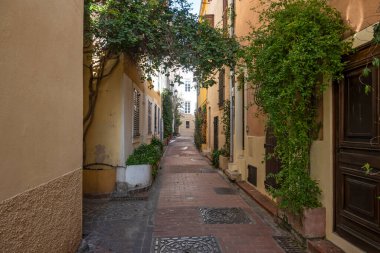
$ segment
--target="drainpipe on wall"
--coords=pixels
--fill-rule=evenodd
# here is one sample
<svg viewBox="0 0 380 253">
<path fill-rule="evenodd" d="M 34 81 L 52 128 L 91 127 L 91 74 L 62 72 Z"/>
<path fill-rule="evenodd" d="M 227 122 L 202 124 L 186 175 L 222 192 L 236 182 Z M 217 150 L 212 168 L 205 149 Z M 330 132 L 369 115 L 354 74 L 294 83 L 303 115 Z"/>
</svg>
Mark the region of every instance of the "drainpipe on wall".
<svg viewBox="0 0 380 253">
<path fill-rule="evenodd" d="M 235 77 L 234 71 L 234 67 L 230 67 L 230 163 L 233 163 L 234 159 L 234 116 L 235 118 L 234 111 L 234 101 L 235 93 L 234 95 L 235 89 L 235 80 L 234 75 Z M 230 37 L 234 37 L 234 20 L 235 0 L 231 0 L 231 6 L 230 4 L 231 10 L 231 17 L 230 22 L 231 20 L 230 33 Z"/>
</svg>

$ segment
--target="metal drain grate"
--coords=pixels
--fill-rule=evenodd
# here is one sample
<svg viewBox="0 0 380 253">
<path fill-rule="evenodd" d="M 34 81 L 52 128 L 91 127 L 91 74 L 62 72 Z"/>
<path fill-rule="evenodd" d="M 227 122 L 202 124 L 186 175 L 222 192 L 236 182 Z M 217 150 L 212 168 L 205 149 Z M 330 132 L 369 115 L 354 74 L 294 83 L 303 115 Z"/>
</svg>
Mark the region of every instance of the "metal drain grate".
<svg viewBox="0 0 380 253">
<path fill-rule="evenodd" d="M 201 215 L 205 224 L 250 224 L 253 222 L 241 208 L 200 208 Z"/>
<path fill-rule="evenodd" d="M 285 236 L 273 236 L 273 238 L 278 244 L 286 253 L 305 253 L 305 252 L 291 237 Z"/>
<path fill-rule="evenodd" d="M 154 238 L 153 245 L 153 253 L 170 253 L 174 252 L 179 253 L 196 253 L 200 252 L 205 253 L 222 253 L 215 237 L 209 236 L 204 236 L 200 237 L 162 237 Z"/>
<path fill-rule="evenodd" d="M 227 187 L 215 187 L 214 189 L 215 193 L 219 194 L 220 195 L 235 195 L 236 193 L 236 191 L 231 188 Z"/>
</svg>

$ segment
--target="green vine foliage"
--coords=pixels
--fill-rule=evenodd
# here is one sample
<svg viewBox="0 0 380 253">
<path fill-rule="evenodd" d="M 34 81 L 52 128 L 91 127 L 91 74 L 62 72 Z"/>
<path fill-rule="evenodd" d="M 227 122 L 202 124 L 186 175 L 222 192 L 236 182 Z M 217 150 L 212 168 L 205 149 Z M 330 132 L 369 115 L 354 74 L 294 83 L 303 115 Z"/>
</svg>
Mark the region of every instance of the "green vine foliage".
<svg viewBox="0 0 380 253">
<path fill-rule="evenodd" d="M 183 100 L 179 97 L 176 96 L 174 102 L 173 106 L 174 114 L 174 133 L 176 136 L 179 132 L 179 128 L 182 124 L 182 119 L 181 121 L 182 114 L 180 110 L 180 109 L 183 105 Z"/>
<path fill-rule="evenodd" d="M 198 109 L 195 113 L 195 125 L 194 138 L 194 142 L 198 150 L 201 150 L 201 145 L 204 143 L 206 143 L 206 137 L 207 117 L 207 107 L 205 103 L 204 105 L 199 108 Z"/>
<path fill-rule="evenodd" d="M 199 22 L 198 17 L 190 12 L 190 6 L 186 0 L 150 0 L 146 1 L 136 0 L 87 0 L 85 7 L 89 18 L 85 36 L 93 44 L 94 54 L 100 56 L 107 54 L 116 55 L 123 53 L 128 55 L 138 63 L 145 77 L 149 79 L 156 73 L 160 71 L 166 72 L 182 68 L 192 71 L 205 87 L 215 83 L 212 77 L 215 72 L 224 65 L 231 66 L 235 65 L 239 44 L 235 39 L 224 35 L 221 29 L 215 29 L 209 26 L 207 22 Z"/>
<path fill-rule="evenodd" d="M 351 47 L 351 42 L 342 40 L 342 35 L 348 29 L 343 23 L 338 12 L 329 6 L 325 0 L 282 0 L 274 2 L 270 2 L 260 19 L 262 26 L 253 30 L 248 39 L 250 44 L 244 50 L 243 56 L 248 70 L 248 78 L 256 92 L 256 101 L 267 116 L 267 124 L 274 129 L 274 134 L 277 138 L 277 146 L 274 154 L 281 160 L 282 170 L 275 176 L 279 189 L 271 189 L 270 193 L 279 200 L 280 207 L 297 214 L 301 213 L 304 208 L 313 208 L 321 205 L 319 198 L 321 192 L 316 181 L 310 178 L 309 174 L 310 160 L 310 147 L 318 127 L 316 123 L 316 100 L 331 82 L 331 78 L 339 78 L 345 65 L 341 61 L 341 56 L 349 51 Z"/>
<path fill-rule="evenodd" d="M 230 100 L 225 100 L 223 106 L 223 114 L 221 118 L 221 122 L 223 126 L 223 133 L 225 137 L 225 143 L 223 147 L 220 152 L 224 156 L 230 157 L 230 133 Z"/>
<path fill-rule="evenodd" d="M 161 93 L 162 103 L 162 108 L 163 128 L 164 138 L 170 137 L 173 132 L 173 109 L 172 92 L 167 89 L 166 89 Z"/>
</svg>

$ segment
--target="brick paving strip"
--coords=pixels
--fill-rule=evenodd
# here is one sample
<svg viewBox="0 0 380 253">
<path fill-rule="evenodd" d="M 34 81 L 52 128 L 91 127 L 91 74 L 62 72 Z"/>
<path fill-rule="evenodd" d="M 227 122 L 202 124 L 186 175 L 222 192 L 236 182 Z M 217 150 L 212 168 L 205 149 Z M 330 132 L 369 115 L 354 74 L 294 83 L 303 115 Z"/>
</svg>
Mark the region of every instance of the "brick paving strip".
<svg viewBox="0 0 380 253">
<path fill-rule="evenodd" d="M 160 177 L 160 191 L 154 223 L 152 252 L 189 252 L 258 253 L 267 253 L 286 252 L 279 245 L 273 237 L 285 237 L 289 235 L 273 224 L 273 218 L 259 206 L 226 180 L 220 173 L 210 173 L 213 169 L 204 157 L 199 154 L 192 143 L 192 139 L 178 138 L 168 148 L 162 164 L 163 168 Z M 193 238 L 202 238 L 215 238 L 218 248 L 213 245 L 206 248 L 207 240 L 192 247 L 186 243 Z M 158 245 L 160 238 L 166 238 L 166 244 L 162 243 L 161 249 Z M 181 247 L 177 245 L 183 245 L 183 251 L 172 251 Z M 209 217 L 204 217 L 204 213 L 211 213 Z M 299 252 L 288 248 L 288 252 Z M 208 239 L 211 244 L 215 239 Z"/>
<path fill-rule="evenodd" d="M 280 245 L 277 238 L 290 237 L 287 233 L 277 227 L 270 215 L 237 187 L 226 180 L 219 171 L 211 167 L 206 158 L 202 157 L 195 148 L 191 139 L 178 138 L 167 147 L 161 164 L 162 168 L 156 181 L 149 192 L 149 198 L 145 200 L 125 200 L 113 201 L 109 199 L 97 200 L 84 199 L 84 242 L 79 252 L 162 253 L 170 252 L 239 253 L 256 253 L 303 252 L 292 245 Z"/>
</svg>

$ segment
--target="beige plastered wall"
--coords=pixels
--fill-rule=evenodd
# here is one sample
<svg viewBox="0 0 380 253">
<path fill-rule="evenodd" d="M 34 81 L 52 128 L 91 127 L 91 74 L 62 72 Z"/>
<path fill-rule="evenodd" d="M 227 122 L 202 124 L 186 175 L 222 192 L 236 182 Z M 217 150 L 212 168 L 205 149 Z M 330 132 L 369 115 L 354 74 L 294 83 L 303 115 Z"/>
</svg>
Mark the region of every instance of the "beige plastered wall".
<svg viewBox="0 0 380 253">
<path fill-rule="evenodd" d="M 217 83 L 211 87 L 208 88 L 207 93 L 207 98 L 208 104 L 207 102 L 208 114 L 208 123 L 209 129 L 208 127 L 209 143 L 209 150 L 214 151 L 214 117 L 218 117 L 219 124 L 218 127 L 218 148 L 220 149 L 224 146 L 225 142 L 225 136 L 223 132 L 223 125 L 222 121 L 223 111 L 223 107 L 220 107 L 218 103 L 219 101 L 219 90 L 218 79 L 216 78 Z M 229 99 L 230 94 L 229 85 L 229 70 L 227 67 L 225 70 L 225 85 L 224 89 L 225 99 Z"/>
<path fill-rule="evenodd" d="M 1 170 L 0 185 L 0 241 L 2 252 L 75 252 L 81 238 L 82 206 L 81 202 L 82 190 L 81 180 L 82 150 L 82 90 L 83 74 L 82 70 L 83 2 L 78 0 L 59 1 L 37 0 L 24 1 L 2 0 L 0 4 L 0 123 L 1 154 L 0 165 Z"/>
<path fill-rule="evenodd" d="M 188 137 L 192 137 L 194 136 L 195 124 L 195 118 L 193 114 L 183 114 L 181 118 L 181 120 L 182 124 L 179 127 L 179 133 L 181 136 Z M 189 128 L 186 128 L 186 121 L 189 121 Z"/>
<path fill-rule="evenodd" d="M 326 237 L 331 241 L 340 247 L 346 252 L 364 252 L 359 249 L 342 238 L 334 232 L 334 135 L 333 94 L 333 90 L 331 86 L 323 95 L 323 140 L 314 141 L 311 150 L 311 176 L 318 181 L 319 185 L 322 190 L 322 196 L 321 201 L 323 206 L 326 207 Z M 354 48 L 368 42 L 373 38 L 373 27 L 370 26 L 365 28 L 354 35 Z"/>
<path fill-rule="evenodd" d="M 326 207 L 326 237 L 335 244 L 342 248 L 346 252 L 354 253 L 362 251 L 334 233 L 334 170 L 334 127 L 333 122 L 334 118 L 333 111 L 333 92 L 331 87 L 324 93 L 323 100 L 323 139 L 314 142 L 312 146 L 311 155 L 311 176 L 318 181 L 322 192 L 322 205 Z M 380 5 L 378 1 L 361 1 L 363 0 L 353 1 L 348 0 L 340 1 L 333 0 L 328 3 L 340 11 L 342 17 L 351 27 L 353 31 L 353 46 L 354 48 L 368 42 L 372 39 L 373 29 L 372 25 L 379 20 L 379 16 L 377 12 Z"/>
<path fill-rule="evenodd" d="M 340 247 L 346 252 L 354 253 L 363 252 L 333 232 L 333 215 L 334 217 L 333 195 L 334 191 L 333 187 L 334 183 L 333 178 L 334 169 L 333 164 L 333 135 L 333 104 L 332 89 L 331 87 L 324 93 L 323 100 L 323 138 L 314 142 L 312 146 L 311 155 L 311 176 L 318 181 L 322 190 L 322 205 L 326 207 L 327 216 L 326 237 L 331 241 Z M 246 132 L 244 156 L 243 162 L 238 162 L 239 166 L 235 166 L 241 172 L 243 181 L 247 179 L 247 165 L 250 164 L 256 166 L 258 170 L 257 181 L 257 189 L 262 193 L 268 195 L 264 188 L 265 172 L 265 160 L 264 158 L 265 150 L 263 146 L 265 142 L 265 117 L 256 117 L 257 107 L 249 105 L 249 101 L 253 99 L 249 90 L 246 90 L 246 103 L 247 109 L 245 113 L 245 121 L 247 125 Z M 378 21 L 379 17 L 378 13 L 379 5 L 379 1 L 368 1 L 360 0 L 356 1 L 348 0 L 341 1 L 333 0 L 328 3 L 339 10 L 344 21 L 352 27 L 354 41 L 352 46 L 357 47 L 371 40 L 372 36 L 372 24 Z M 259 6 L 259 1 L 236 1 L 236 33 L 237 37 L 246 35 L 250 31 L 247 21 L 250 21 L 254 26 L 258 24 L 258 16 L 250 9 L 254 6 Z M 237 131 L 241 129 L 239 123 L 235 122 Z M 239 150 L 235 148 L 235 153 L 239 155 Z"/>
<path fill-rule="evenodd" d="M 257 112 L 259 112 L 257 107 L 253 102 L 253 90 L 249 88 L 250 84 L 249 83 L 243 84 L 239 83 L 239 80 L 236 80 L 236 86 L 242 88 L 236 90 L 235 97 L 235 121 L 234 144 L 234 163 L 229 165 L 230 169 L 239 171 L 241 175 L 242 180 L 246 181 L 248 177 L 248 164 L 257 167 L 257 189 L 263 194 L 268 195 L 264 186 L 264 181 L 266 176 L 265 169 L 265 151 L 264 147 L 265 139 L 265 117 Z M 235 24 L 235 35 L 238 37 L 243 37 L 249 34 L 251 30 L 251 26 L 259 26 L 259 15 L 258 13 L 261 9 L 260 0 L 254 0 L 252 1 L 235 1 L 235 11 L 236 15 Z M 244 149 L 243 146 L 242 139 L 244 136 Z M 243 125 L 243 116 L 245 124 Z M 252 10 L 254 6 L 256 10 Z M 244 102 L 244 110 L 242 108 Z M 243 40 L 241 43 L 245 44 Z"/>
</svg>

